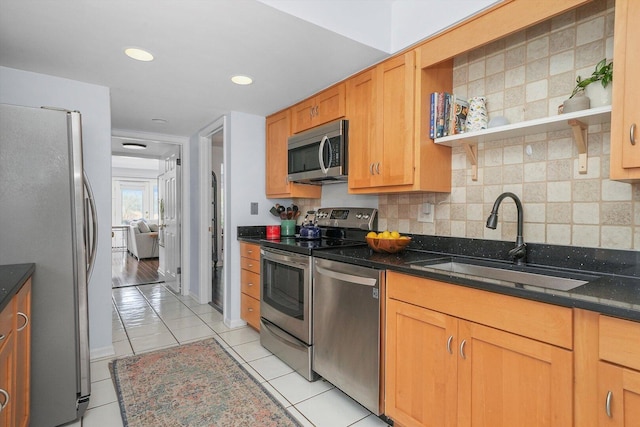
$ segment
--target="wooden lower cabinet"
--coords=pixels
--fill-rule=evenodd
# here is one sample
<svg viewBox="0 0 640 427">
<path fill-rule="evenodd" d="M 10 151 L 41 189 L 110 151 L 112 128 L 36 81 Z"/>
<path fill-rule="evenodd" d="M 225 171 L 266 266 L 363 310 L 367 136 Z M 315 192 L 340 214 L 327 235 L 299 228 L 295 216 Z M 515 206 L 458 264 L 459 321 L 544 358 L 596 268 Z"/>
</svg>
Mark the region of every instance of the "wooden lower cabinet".
<svg viewBox="0 0 640 427">
<path fill-rule="evenodd" d="M 18 427 L 27 427 L 29 424 L 30 414 L 29 410 L 30 404 L 30 364 L 31 348 L 30 344 L 31 340 L 31 280 L 29 279 L 22 287 L 16 296 L 17 300 L 16 335 L 16 388 L 15 425 Z"/>
<path fill-rule="evenodd" d="M 394 299 L 394 288 L 424 282 L 423 290 L 428 298 L 439 299 L 438 290 L 430 296 L 431 285 L 454 286 L 463 293 L 465 288 L 394 273 L 387 273 L 387 300 L 385 413 L 399 426 L 475 426 L 499 427 L 504 426 L 571 426 L 573 422 L 573 355 L 571 350 L 509 332 L 508 317 L 504 321 L 504 327 L 484 325 L 470 319 L 461 318 L 456 311 L 457 301 L 450 300 L 451 310 L 445 313 L 422 306 L 420 297 L 403 301 Z M 476 293 L 485 294 L 490 301 L 495 294 L 469 289 L 480 307 L 491 303 L 481 301 Z M 521 315 L 532 317 L 532 322 L 538 322 L 536 316 L 524 311 Z M 462 308 L 466 302 L 462 298 L 459 303 Z M 512 297 L 514 305 L 521 300 Z M 570 320 L 571 309 L 567 309 Z"/>
<path fill-rule="evenodd" d="M 640 323 L 604 316 L 599 316 L 599 356 L 597 382 L 597 412 L 598 426 L 606 426 L 627 427 L 640 425 Z"/>
<path fill-rule="evenodd" d="M 29 410 L 30 376 L 30 328 L 31 280 L 29 278 L 0 314 L 0 426 L 28 427 L 30 416 Z"/>
<path fill-rule="evenodd" d="M 241 318 L 246 321 L 249 325 L 258 330 L 260 329 L 260 245 L 243 242 L 241 243 Z"/>
</svg>

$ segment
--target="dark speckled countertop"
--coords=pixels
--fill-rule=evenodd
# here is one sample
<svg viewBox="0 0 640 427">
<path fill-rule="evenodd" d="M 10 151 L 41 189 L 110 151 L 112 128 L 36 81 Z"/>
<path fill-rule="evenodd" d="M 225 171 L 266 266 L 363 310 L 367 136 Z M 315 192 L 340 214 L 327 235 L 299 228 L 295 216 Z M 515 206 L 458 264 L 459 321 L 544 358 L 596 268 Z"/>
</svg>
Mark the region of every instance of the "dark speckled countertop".
<svg viewBox="0 0 640 427">
<path fill-rule="evenodd" d="M 446 282 L 563 306 L 581 308 L 640 322 L 640 251 L 576 247 L 527 243 L 527 268 L 543 269 L 559 276 L 585 279 L 587 283 L 567 291 L 517 284 L 503 281 L 489 280 L 474 276 L 440 270 L 420 268 L 419 264 L 460 260 L 478 264 L 497 263 L 508 269 L 519 269 L 508 259 L 507 252 L 514 246 L 514 242 L 434 236 L 412 235 L 413 240 L 406 250 L 397 254 L 385 254 L 373 252 L 365 243 L 359 246 L 321 249 L 313 251 L 315 257 L 399 272 Z M 239 239 L 259 244 L 264 237 L 257 228 L 247 228 L 237 235 Z"/>
<path fill-rule="evenodd" d="M 18 291 L 27 280 L 31 276 L 35 270 L 35 264 L 31 263 L 26 264 L 20 264 L 0 265 L 0 310 L 1 312 L 11 299 Z"/>
<path fill-rule="evenodd" d="M 364 246 L 327 250 L 320 250 L 313 253 L 315 257 L 350 263 L 381 269 L 392 270 L 418 276 L 446 282 L 563 306 L 581 308 L 631 320 L 640 321 L 640 278 L 636 267 L 630 266 L 615 273 L 602 272 L 602 265 L 596 272 L 587 268 L 577 269 L 570 269 L 553 266 L 529 263 L 526 267 L 534 269 L 539 268 L 560 276 L 583 279 L 588 282 L 569 291 L 563 291 L 535 286 L 521 285 L 505 281 L 489 280 L 466 274 L 426 268 L 418 266 L 423 264 L 461 260 L 482 265 L 487 259 L 466 257 L 449 253 L 414 250 L 406 250 L 398 254 L 383 254 L 375 252 Z M 506 269 L 519 269 L 508 262 L 501 262 Z"/>
</svg>

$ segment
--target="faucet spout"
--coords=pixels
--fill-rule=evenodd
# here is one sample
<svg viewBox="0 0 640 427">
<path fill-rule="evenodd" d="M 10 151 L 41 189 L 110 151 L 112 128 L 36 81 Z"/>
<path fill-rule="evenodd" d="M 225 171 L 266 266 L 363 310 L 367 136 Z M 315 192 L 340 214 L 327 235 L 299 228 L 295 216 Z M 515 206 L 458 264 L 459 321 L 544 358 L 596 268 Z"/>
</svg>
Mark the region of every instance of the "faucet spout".
<svg viewBox="0 0 640 427">
<path fill-rule="evenodd" d="M 518 196 L 510 192 L 504 192 L 495 201 L 491 212 L 488 218 L 487 217 L 486 227 L 492 229 L 496 229 L 498 217 L 498 210 L 501 203 L 506 197 L 513 199 L 517 208 L 517 229 L 516 246 L 509 251 L 509 256 L 514 259 L 514 263 L 521 265 L 525 265 L 526 251 L 526 245 L 523 239 L 523 209 L 522 204 Z"/>
</svg>

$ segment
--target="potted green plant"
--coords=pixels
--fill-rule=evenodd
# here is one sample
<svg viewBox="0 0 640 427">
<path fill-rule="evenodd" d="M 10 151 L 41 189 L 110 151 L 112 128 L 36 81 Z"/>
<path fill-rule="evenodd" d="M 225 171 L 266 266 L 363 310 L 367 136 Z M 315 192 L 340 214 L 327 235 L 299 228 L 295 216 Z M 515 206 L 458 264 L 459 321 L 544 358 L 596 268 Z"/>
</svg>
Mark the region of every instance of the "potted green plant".
<svg viewBox="0 0 640 427">
<path fill-rule="evenodd" d="M 610 91 L 613 78 L 613 61 L 606 62 L 606 57 L 596 65 L 594 70 L 590 77 L 583 79 L 580 75 L 576 79 L 576 85 L 570 97 L 563 104 L 563 112 L 568 112 L 581 110 L 590 108 L 592 104 L 596 106 L 607 105 L 611 104 L 611 98 Z M 599 81 L 601 85 L 591 85 Z"/>
</svg>

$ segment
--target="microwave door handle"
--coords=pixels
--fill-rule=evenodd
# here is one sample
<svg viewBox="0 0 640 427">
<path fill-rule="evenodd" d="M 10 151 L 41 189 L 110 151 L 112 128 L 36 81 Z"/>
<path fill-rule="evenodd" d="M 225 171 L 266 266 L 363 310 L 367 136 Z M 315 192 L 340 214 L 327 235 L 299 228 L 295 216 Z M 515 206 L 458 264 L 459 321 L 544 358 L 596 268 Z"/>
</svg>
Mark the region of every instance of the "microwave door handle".
<svg viewBox="0 0 640 427">
<path fill-rule="evenodd" d="M 325 175 L 328 173 L 330 165 L 327 168 L 324 164 L 324 160 L 323 156 L 324 148 L 325 144 L 329 141 L 329 138 L 325 135 L 322 139 L 319 146 L 319 164 L 322 171 Z M 330 161 L 332 156 L 330 152 L 329 161 Z M 331 152 L 331 144 L 329 144 L 329 149 Z"/>
</svg>

